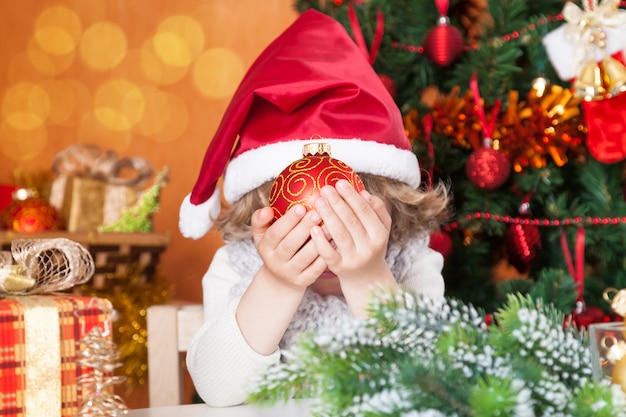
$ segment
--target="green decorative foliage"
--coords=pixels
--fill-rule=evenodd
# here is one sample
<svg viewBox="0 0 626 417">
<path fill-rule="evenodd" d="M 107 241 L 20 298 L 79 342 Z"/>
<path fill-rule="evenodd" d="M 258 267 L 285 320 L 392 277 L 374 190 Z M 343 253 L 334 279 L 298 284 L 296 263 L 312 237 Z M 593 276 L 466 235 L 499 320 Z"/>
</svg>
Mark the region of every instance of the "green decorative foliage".
<svg viewBox="0 0 626 417">
<path fill-rule="evenodd" d="M 272 404 L 293 398 L 310 399 L 313 415 L 319 417 L 445 417 L 601 416 L 626 417 L 626 397 L 619 387 L 591 379 L 591 361 L 586 335 L 565 323 L 564 315 L 556 308 L 530 296 L 508 295 L 506 303 L 495 315 L 496 324 L 487 327 L 484 313 L 469 305 L 450 298 L 439 302 L 405 293 L 392 299 L 378 300 L 373 304 L 367 320 L 348 319 L 339 326 L 324 326 L 301 337 L 295 347 L 286 352 L 286 360 L 270 369 L 256 381 L 249 401 L 258 404 Z"/>
<path fill-rule="evenodd" d="M 161 192 L 168 180 L 169 167 L 165 167 L 156 175 L 154 184 L 142 193 L 139 199 L 133 206 L 129 207 L 122 212 L 119 219 L 113 224 L 102 226 L 97 230 L 101 232 L 153 232 L 153 227 L 152 216 L 158 211 Z"/>
</svg>

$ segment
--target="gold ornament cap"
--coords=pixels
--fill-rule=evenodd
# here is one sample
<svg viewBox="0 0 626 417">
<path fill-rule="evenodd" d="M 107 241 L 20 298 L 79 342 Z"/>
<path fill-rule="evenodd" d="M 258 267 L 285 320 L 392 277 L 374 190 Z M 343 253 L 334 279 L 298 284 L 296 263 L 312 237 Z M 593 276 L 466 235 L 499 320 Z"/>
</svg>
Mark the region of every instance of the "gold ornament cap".
<svg viewBox="0 0 626 417">
<path fill-rule="evenodd" d="M 308 143 L 303 146 L 302 152 L 303 156 L 310 156 L 321 155 L 325 154 L 330 155 L 331 153 L 331 145 L 327 143 L 321 142 L 316 142 L 314 143 Z"/>
<path fill-rule="evenodd" d="M 626 289 L 619 290 L 610 287 L 605 289 L 602 294 L 605 301 L 609 303 L 613 311 L 617 314 L 626 319 Z"/>
</svg>

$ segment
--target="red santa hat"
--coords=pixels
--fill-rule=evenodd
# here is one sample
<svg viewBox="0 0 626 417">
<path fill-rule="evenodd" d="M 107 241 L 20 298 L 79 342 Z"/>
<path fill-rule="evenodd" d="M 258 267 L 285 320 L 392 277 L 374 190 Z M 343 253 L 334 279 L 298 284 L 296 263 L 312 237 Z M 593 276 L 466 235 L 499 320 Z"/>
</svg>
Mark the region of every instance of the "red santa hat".
<svg viewBox="0 0 626 417">
<path fill-rule="evenodd" d="M 330 144 L 333 157 L 343 161 L 359 173 L 369 173 L 400 180 L 416 188 L 421 184 L 419 164 L 406 135 L 399 109 L 364 55 L 340 23 L 325 14 L 308 9 L 262 52 L 241 81 L 206 152 L 199 176 L 191 193 L 185 197 L 180 209 L 179 227 L 184 237 L 200 238 L 210 229 L 221 208 L 220 192 L 217 185 L 219 178 L 223 176 L 224 199 L 231 204 L 248 192 L 273 179 L 288 165 L 301 157 L 303 144 L 322 141 Z"/>
</svg>

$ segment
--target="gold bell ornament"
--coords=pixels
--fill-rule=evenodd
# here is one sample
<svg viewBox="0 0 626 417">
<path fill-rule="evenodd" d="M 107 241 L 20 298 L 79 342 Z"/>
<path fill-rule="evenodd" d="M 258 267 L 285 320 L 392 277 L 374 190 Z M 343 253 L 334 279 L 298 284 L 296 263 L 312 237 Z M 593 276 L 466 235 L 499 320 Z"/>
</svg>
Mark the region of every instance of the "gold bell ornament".
<svg viewBox="0 0 626 417">
<path fill-rule="evenodd" d="M 610 95 L 614 96 L 626 91 L 626 67 L 621 62 L 616 59 L 611 57 L 607 57 L 602 62 L 602 69 L 604 81 L 607 90 Z"/>
<path fill-rule="evenodd" d="M 602 295 L 605 301 L 610 304 L 612 310 L 617 314 L 622 317 L 626 319 L 626 289 L 618 290 L 614 288 L 609 287 L 604 290 Z"/>
<path fill-rule="evenodd" d="M 573 85 L 576 96 L 586 101 L 600 100 L 604 98 L 606 91 L 604 86 L 602 70 L 597 62 L 593 61 L 588 61 L 583 67 Z"/>
</svg>

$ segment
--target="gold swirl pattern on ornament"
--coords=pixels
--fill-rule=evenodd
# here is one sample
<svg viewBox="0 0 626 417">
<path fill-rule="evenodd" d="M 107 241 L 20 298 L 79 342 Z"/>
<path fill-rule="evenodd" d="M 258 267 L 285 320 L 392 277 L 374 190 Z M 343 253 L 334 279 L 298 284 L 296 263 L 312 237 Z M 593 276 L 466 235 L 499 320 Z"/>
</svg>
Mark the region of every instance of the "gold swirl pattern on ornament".
<svg viewBox="0 0 626 417">
<path fill-rule="evenodd" d="M 334 185 L 339 179 L 345 179 L 359 190 L 363 189 L 361 180 L 348 165 L 341 161 L 327 156 L 310 156 L 294 162 L 277 177 L 270 191 L 269 201 L 274 210 L 276 216 L 279 217 L 296 204 L 301 204 L 309 209 L 313 206 L 307 201 L 314 193 L 326 185 Z"/>
</svg>

